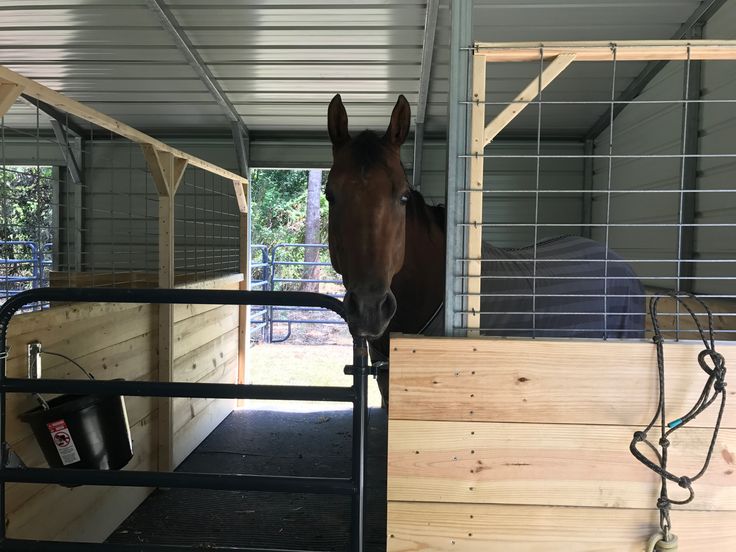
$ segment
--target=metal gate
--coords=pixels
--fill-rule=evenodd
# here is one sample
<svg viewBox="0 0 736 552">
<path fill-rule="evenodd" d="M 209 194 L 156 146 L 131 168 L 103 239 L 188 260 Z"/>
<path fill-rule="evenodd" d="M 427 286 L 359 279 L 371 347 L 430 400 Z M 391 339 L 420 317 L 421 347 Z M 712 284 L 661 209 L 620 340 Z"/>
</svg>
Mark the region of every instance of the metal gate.
<svg viewBox="0 0 736 552">
<path fill-rule="evenodd" d="M 327 309 L 343 317 L 342 303 L 335 298 L 314 293 L 294 292 L 194 290 L 188 289 L 130 289 L 58 288 L 30 290 L 11 297 L 0 309 L 0 441 L 3 445 L 0 466 L 0 483 L 4 497 L 7 483 L 33 483 L 75 485 L 161 487 L 225 490 L 288 492 L 348 495 L 352 497 L 351 534 L 350 551 L 362 552 L 365 505 L 364 489 L 367 417 L 367 379 L 369 370 L 366 339 L 355 339 L 353 349 L 353 363 L 344 370 L 353 377 L 352 387 L 316 387 L 201 383 L 7 378 L 5 374 L 7 354 L 7 329 L 13 315 L 29 303 L 51 301 L 125 303 L 238 305 L 266 305 L 270 307 L 296 306 Z M 353 406 L 351 478 L 270 476 L 242 474 L 123 471 L 11 467 L 8 462 L 9 453 L 6 436 L 7 393 L 108 394 L 130 396 L 298 400 L 351 402 Z M 177 549 L 167 545 L 138 544 L 132 545 L 114 545 L 72 542 L 34 541 L 7 538 L 5 524 L 0 529 L 0 550 L 26 551 L 30 549 L 44 551 L 130 550 L 143 551 L 159 551 Z M 208 550 L 266 551 L 260 548 L 207 546 Z M 0 499 L 0 518 L 5 519 L 5 501 Z"/>
</svg>

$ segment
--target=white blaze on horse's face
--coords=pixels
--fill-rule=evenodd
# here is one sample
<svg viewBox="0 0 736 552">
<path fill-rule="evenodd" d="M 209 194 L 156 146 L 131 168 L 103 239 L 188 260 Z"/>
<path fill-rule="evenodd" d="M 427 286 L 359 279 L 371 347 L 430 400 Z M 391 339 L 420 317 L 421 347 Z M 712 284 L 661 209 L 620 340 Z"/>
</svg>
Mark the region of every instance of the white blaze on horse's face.
<svg viewBox="0 0 736 552">
<path fill-rule="evenodd" d="M 329 249 L 333 266 L 343 277 L 347 292 L 344 301 L 350 331 L 355 336 L 377 337 L 384 333 L 396 310 L 396 300 L 390 288 L 393 277 L 403 267 L 405 242 L 406 205 L 409 198 L 409 189 L 400 159 L 400 147 L 408 134 L 410 123 L 410 107 L 404 96 L 400 96 L 394 108 L 389 126 L 384 136 L 380 137 L 373 132 L 365 131 L 352 140 L 348 132 L 348 117 L 339 95 L 335 95 L 330 105 L 328 115 L 328 128 L 333 147 L 333 165 L 330 171 L 326 191 L 329 206 Z"/>
</svg>

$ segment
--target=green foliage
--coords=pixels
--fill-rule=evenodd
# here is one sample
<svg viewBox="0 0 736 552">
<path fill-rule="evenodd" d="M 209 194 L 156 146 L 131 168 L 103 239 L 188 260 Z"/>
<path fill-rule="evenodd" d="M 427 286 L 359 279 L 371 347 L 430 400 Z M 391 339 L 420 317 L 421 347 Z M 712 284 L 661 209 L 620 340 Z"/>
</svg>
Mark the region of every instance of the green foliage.
<svg viewBox="0 0 736 552">
<path fill-rule="evenodd" d="M 29 241 L 40 245 L 51 242 L 52 237 L 52 167 L 0 166 L 0 242 L 13 241 Z M 0 259 L 29 259 L 30 252 L 27 246 L 0 245 Z M 30 268 L 26 265 L 9 264 L 4 272 L 8 276 L 30 276 Z"/>
<path fill-rule="evenodd" d="M 270 249 L 275 245 L 281 243 L 303 243 L 305 239 L 305 226 L 308 178 L 308 170 L 279 170 L 253 169 L 251 173 L 251 218 L 252 243 L 266 245 Z M 279 251 L 278 260 L 300 262 L 304 260 L 304 250 L 300 248 L 290 248 Z M 327 243 L 327 214 L 328 206 L 323 193 L 321 197 L 320 242 Z M 303 266 L 280 266 L 277 276 L 287 278 L 298 278 L 302 276 Z M 321 261 L 329 262 L 329 254 L 325 249 L 320 256 Z M 327 171 L 322 172 L 323 187 L 327 177 Z M 283 286 L 279 289 L 294 288 L 296 286 Z M 333 278 L 332 272 L 323 276 Z"/>
</svg>

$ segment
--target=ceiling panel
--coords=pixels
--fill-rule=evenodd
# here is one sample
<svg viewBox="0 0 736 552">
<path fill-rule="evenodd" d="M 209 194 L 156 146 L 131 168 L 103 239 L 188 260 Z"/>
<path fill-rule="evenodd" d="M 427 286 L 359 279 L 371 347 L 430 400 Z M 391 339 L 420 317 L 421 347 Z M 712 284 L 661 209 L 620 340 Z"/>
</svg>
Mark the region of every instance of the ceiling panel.
<svg viewBox="0 0 736 552">
<path fill-rule="evenodd" d="M 344 0 L 165 0 L 186 36 L 253 132 L 285 131 L 294 133 L 324 131 L 327 104 L 335 93 L 341 92 L 351 118 L 351 127 L 384 129 L 397 94 L 404 93 L 416 110 L 426 1 L 413 0 L 367 0 L 355 3 Z M 229 122 L 145 0 L 46 0 L 36 3 L 18 0 L 0 0 L 0 62 L 53 88 L 152 133 L 229 132 Z M 475 0 L 473 39 L 487 41 L 608 40 L 669 38 L 697 7 L 700 0 Z M 446 129 L 450 19 L 449 0 L 441 0 L 428 99 L 426 129 L 439 134 Z M 545 99 L 560 101 L 600 101 L 611 97 L 610 64 L 575 64 L 545 92 Z M 543 115 L 543 130 L 554 135 L 580 135 L 606 108 L 601 103 L 547 109 Z M 507 102 L 535 75 L 536 64 L 497 64 L 488 68 L 488 101 Z M 628 63 L 618 66 L 615 90 L 621 90 L 637 75 L 643 64 Z M 530 108 L 508 130 L 515 133 L 533 132 L 537 121 Z M 13 124 L 23 124 L 23 113 L 13 115 Z M 36 125 L 29 110 L 27 124 Z M 489 105 L 489 113 L 501 107 Z"/>
</svg>

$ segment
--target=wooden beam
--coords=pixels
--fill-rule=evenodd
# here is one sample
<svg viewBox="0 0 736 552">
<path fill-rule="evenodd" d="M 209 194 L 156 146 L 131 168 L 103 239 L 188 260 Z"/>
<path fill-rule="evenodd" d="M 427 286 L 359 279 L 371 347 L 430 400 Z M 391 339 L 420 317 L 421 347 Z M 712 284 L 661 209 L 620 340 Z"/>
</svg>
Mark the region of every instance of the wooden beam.
<svg viewBox="0 0 736 552">
<path fill-rule="evenodd" d="M 142 149 L 150 171 L 153 177 L 158 193 L 158 251 L 159 257 L 158 288 L 171 288 L 175 287 L 174 238 L 175 206 L 174 199 L 180 182 L 188 163 L 188 159 L 174 155 L 171 151 L 159 149 L 152 144 L 142 144 Z M 159 304 L 158 337 L 159 360 L 158 381 L 165 382 L 174 381 L 174 310 L 171 304 Z M 159 470 L 168 471 L 174 469 L 173 414 L 173 399 L 163 396 L 159 401 L 159 440 Z"/>
<path fill-rule="evenodd" d="M 530 43 L 517 42 L 503 43 L 476 43 L 476 53 L 485 56 L 488 61 L 499 62 L 531 62 L 540 60 L 540 56 L 544 59 L 552 59 L 563 53 L 576 53 L 576 61 L 613 61 L 615 48 L 617 61 L 683 60 L 687 60 L 689 48 L 691 60 L 736 60 L 736 40 L 656 40 L 654 41 L 598 41 Z"/>
<path fill-rule="evenodd" d="M 387 498 L 391 501 L 479 503 L 600 507 L 653 508 L 658 480 L 657 475 L 634 459 L 628 449 L 633 435 L 640 428 L 635 426 L 576 424 L 532 424 L 477 422 L 452 422 L 393 420 L 390 425 Z M 736 510 L 736 481 L 729 455 L 714 454 L 708 470 L 696 483 L 696 498 L 687 505 L 677 506 L 681 510 Z M 688 428 L 687 437 L 673 437 L 671 452 L 675 473 L 694 474 L 700 470 L 712 433 L 712 428 Z M 717 451 L 736 450 L 736 430 L 723 428 L 718 434 Z M 676 497 L 681 488 L 670 492 Z"/>
<path fill-rule="evenodd" d="M 238 376 L 237 383 L 244 384 L 246 380 L 247 357 L 250 344 L 250 307 L 242 304 L 239 308 L 238 362 Z M 248 229 L 248 215 L 247 211 L 241 211 L 240 218 L 240 230 L 239 234 L 240 238 L 240 270 L 244 277 L 240 284 L 240 289 L 245 291 L 249 289 L 250 277 L 250 247 Z M 239 401 L 239 406 L 241 406 L 242 401 Z"/>
<path fill-rule="evenodd" d="M 522 92 L 517 95 L 513 102 L 504 108 L 485 128 L 484 145 L 489 143 L 517 116 L 528 106 L 530 101 L 534 100 L 539 94 L 541 90 L 543 90 L 573 62 L 576 58 L 576 54 L 572 53 L 562 53 L 555 57 L 543 71 L 539 77 L 535 78 Z"/>
<path fill-rule="evenodd" d="M 233 182 L 235 195 L 240 213 L 244 214 L 248 214 L 248 206 L 246 197 L 247 193 L 244 185 L 241 181 L 234 180 Z"/>
<path fill-rule="evenodd" d="M 184 158 L 174 156 L 171 152 L 159 150 L 152 146 L 144 143 L 142 147 L 144 155 L 160 196 L 174 196 L 188 164 L 188 160 Z"/>
<path fill-rule="evenodd" d="M 468 335 L 478 335 L 480 320 L 481 265 L 482 254 L 483 190 L 484 154 L 485 143 L 484 139 L 486 84 L 486 68 L 487 64 L 483 56 L 474 55 L 472 66 L 472 102 L 471 111 L 470 166 L 469 181 L 466 189 L 473 190 L 468 195 L 468 220 L 473 225 L 468 227 L 467 240 L 467 258 L 472 260 L 466 263 L 467 277 L 467 291 L 468 295 L 466 306 Z"/>
<path fill-rule="evenodd" d="M 436 552 L 482 552 L 491 551 L 536 552 L 588 552 L 592 551 L 642 552 L 649 538 L 659 530 L 658 511 L 654 508 L 643 509 L 534 506 L 515 506 L 483 504 L 388 502 L 387 552 L 431 551 Z M 681 551 L 727 552 L 736 549 L 736 533 L 733 522 L 734 511 L 681 511 L 674 507 L 671 515 Z"/>
<path fill-rule="evenodd" d="M 10 82 L 0 82 L 0 117 L 4 116 L 20 95 L 22 91 L 22 87 L 17 84 Z"/>
<path fill-rule="evenodd" d="M 392 399 L 389 415 L 391 420 L 419 420 L 530 423 L 646 426 L 656 409 L 658 385 L 655 348 L 651 342 L 624 340 L 603 341 L 482 338 L 472 339 L 415 337 L 391 335 L 390 392 Z M 667 412 L 676 418 L 689 410 L 700 395 L 706 376 L 698 367 L 697 359 L 703 345 L 693 341 L 688 343 L 664 343 L 667 375 Z M 729 366 L 736 364 L 736 343 L 718 342 L 717 347 Z M 710 427 L 715 419 L 717 408 L 712 407 L 691 422 L 690 427 Z M 736 408 L 726 408 L 722 423 L 723 428 L 736 428 Z M 729 400 L 736 395 L 736 390 L 728 387 Z"/>
<path fill-rule="evenodd" d="M 185 159 L 192 165 L 211 173 L 216 174 L 228 179 L 240 181 L 247 184 L 246 178 L 226 170 L 206 161 L 170 146 L 132 127 L 48 88 L 33 80 L 25 77 L 3 66 L 0 66 L 0 81 L 5 81 L 19 85 L 23 90 L 24 94 L 38 99 L 60 110 L 88 121 L 139 144 L 147 144 L 160 151 L 168 152 L 175 157 Z"/>
</svg>

